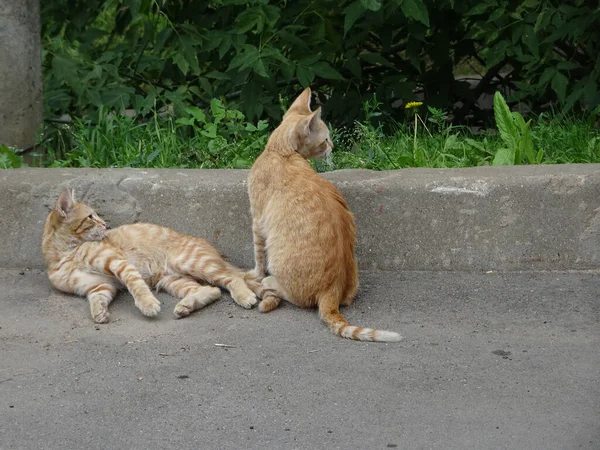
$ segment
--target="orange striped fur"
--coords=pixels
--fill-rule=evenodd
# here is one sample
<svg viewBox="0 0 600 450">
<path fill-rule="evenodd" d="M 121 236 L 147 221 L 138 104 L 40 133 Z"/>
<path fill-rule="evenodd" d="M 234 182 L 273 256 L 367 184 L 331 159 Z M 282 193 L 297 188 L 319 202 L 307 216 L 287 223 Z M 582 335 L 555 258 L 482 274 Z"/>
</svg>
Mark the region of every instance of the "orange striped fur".
<svg viewBox="0 0 600 450">
<path fill-rule="evenodd" d="M 92 208 L 74 200 L 73 191 L 65 189 L 58 198 L 56 205 L 47 218 L 42 239 L 42 251 L 47 267 L 47 274 L 52 285 L 59 290 L 88 297 L 93 320 L 98 323 L 107 322 L 109 317 L 108 306 L 121 286 L 126 287 L 133 297 L 137 307 L 145 316 L 156 316 L 162 307 L 149 287 L 163 290 L 182 299 L 175 307 L 174 313 L 177 318 L 182 318 L 220 298 L 221 292 L 217 286 L 227 289 L 235 301 L 245 308 L 251 308 L 257 301 L 255 292 L 259 292 L 260 285 L 237 268 L 224 261 L 216 249 L 203 239 L 181 234 L 169 228 L 143 223 L 125 225 L 111 230 Z M 206 282 L 213 286 L 202 285 L 199 280 Z"/>
<path fill-rule="evenodd" d="M 322 319 L 336 335 L 350 339 L 370 341 L 398 341 L 402 338 L 398 333 L 351 326 L 339 312 L 339 306 L 351 304 L 358 288 L 358 273 L 354 250 L 356 235 L 354 218 L 340 192 L 329 182 L 318 175 L 306 159 L 328 156 L 333 147 L 327 126 L 321 119 L 321 110 L 310 111 L 311 90 L 307 88 L 295 101 L 285 115 L 281 124 L 271 135 L 264 151 L 257 159 L 250 171 L 248 187 L 252 213 L 255 257 L 255 267 L 251 273 L 258 280 L 262 280 L 260 311 L 267 312 L 276 308 L 282 299 L 306 308 L 318 307 Z"/>
</svg>

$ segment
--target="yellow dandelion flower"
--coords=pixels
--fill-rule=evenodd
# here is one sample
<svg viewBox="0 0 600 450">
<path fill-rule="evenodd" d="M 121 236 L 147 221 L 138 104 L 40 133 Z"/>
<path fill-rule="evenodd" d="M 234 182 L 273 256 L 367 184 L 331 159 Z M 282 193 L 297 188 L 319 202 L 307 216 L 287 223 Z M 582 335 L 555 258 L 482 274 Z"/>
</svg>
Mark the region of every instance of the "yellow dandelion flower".
<svg viewBox="0 0 600 450">
<path fill-rule="evenodd" d="M 414 102 L 410 102 L 406 104 L 405 109 L 417 108 L 423 104 L 424 103 L 416 101 Z"/>
</svg>

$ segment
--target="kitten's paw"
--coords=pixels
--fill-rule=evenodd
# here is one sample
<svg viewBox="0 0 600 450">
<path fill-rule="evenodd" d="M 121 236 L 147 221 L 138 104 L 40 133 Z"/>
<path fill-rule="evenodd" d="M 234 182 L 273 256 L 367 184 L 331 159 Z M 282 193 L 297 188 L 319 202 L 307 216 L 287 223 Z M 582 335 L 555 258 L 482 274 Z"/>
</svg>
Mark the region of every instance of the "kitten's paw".
<svg viewBox="0 0 600 450">
<path fill-rule="evenodd" d="M 247 289 L 247 292 L 242 295 L 231 295 L 236 303 L 245 308 L 248 309 L 252 308 L 258 301 L 255 293 Z"/>
<path fill-rule="evenodd" d="M 108 306 L 106 302 L 103 302 L 93 298 L 90 302 L 90 307 L 92 318 L 95 323 L 106 323 L 109 321 L 109 317 Z"/>
<path fill-rule="evenodd" d="M 183 302 L 179 302 L 175 307 L 174 311 L 174 315 L 176 319 L 180 319 L 189 316 L 193 310 L 190 306 L 183 304 Z"/>
<path fill-rule="evenodd" d="M 107 323 L 109 320 L 109 313 L 107 309 L 102 310 L 104 311 L 99 311 L 94 314 L 93 317 L 94 322 L 99 324 L 103 323 Z"/>
<path fill-rule="evenodd" d="M 136 305 L 141 312 L 145 315 L 149 317 L 154 317 L 160 312 L 161 308 L 160 301 L 153 296 L 149 296 L 149 297 L 142 299 L 138 302 L 136 302 Z"/>
<path fill-rule="evenodd" d="M 260 312 L 265 313 L 269 312 L 275 309 L 280 305 L 281 299 L 271 294 L 264 296 L 263 300 L 259 303 L 258 308 Z"/>
<path fill-rule="evenodd" d="M 176 306 L 174 310 L 174 314 L 177 319 L 186 317 L 195 311 L 201 309 L 217 300 L 221 297 L 221 290 L 216 287 L 201 287 L 198 291 L 183 298 Z"/>
</svg>

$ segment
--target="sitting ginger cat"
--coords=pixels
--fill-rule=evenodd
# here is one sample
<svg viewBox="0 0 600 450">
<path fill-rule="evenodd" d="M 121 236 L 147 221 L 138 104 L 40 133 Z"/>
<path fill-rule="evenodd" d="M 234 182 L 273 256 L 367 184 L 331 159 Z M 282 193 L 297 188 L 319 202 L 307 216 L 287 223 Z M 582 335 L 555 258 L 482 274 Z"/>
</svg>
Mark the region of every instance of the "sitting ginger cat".
<svg viewBox="0 0 600 450">
<path fill-rule="evenodd" d="M 284 116 L 281 124 L 271 135 L 262 154 L 258 157 L 250 171 L 248 185 L 253 223 L 255 267 L 252 273 L 257 280 L 262 280 L 263 293 L 259 309 L 263 313 L 275 309 L 283 299 L 304 308 L 318 308 L 321 317 L 333 332 L 341 337 L 365 341 L 393 342 L 402 339 L 399 333 L 354 326 L 350 325 L 339 312 L 340 305 L 351 305 L 358 287 L 358 273 L 354 250 L 356 230 L 353 216 L 338 189 L 314 171 L 307 159 L 327 157 L 333 147 L 326 124 L 321 119 L 321 108 L 311 111 L 310 106 L 311 91 L 308 87 L 293 103 Z"/>
<path fill-rule="evenodd" d="M 258 301 L 254 291 L 259 292 L 260 284 L 250 279 L 246 280 L 245 273 L 223 260 L 219 253 L 206 240 L 178 233 L 166 227 L 143 223 L 130 224 L 111 229 L 89 206 L 75 201 L 72 189 L 65 189 L 60 195 L 54 208 L 47 217 L 42 238 L 42 251 L 47 267 L 47 274 L 52 285 L 59 290 L 88 297 L 93 320 L 98 323 L 106 323 L 109 317 L 108 307 L 119 288 L 124 285 L 132 295 L 136 305 L 145 316 L 156 316 L 160 310 L 160 303 L 153 294 L 148 285 L 163 290 L 182 299 L 175 307 L 174 313 L 177 318 L 182 318 L 220 298 L 221 292 L 218 287 L 201 285 L 197 280 L 201 280 L 228 290 L 235 301 L 244 308 L 250 308 Z"/>
</svg>

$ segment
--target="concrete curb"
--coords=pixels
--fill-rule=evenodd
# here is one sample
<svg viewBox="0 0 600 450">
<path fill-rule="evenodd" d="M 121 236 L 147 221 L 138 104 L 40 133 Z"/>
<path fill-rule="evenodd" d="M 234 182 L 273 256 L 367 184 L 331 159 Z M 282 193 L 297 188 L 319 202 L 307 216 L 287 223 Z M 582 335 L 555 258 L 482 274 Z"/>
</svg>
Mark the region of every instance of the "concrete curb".
<svg viewBox="0 0 600 450">
<path fill-rule="evenodd" d="M 362 170 L 343 170 L 323 175 L 341 189 L 355 215 L 359 233 L 357 252 L 360 267 L 364 269 L 407 270 L 567 270 L 594 269 L 600 266 L 600 164 L 456 169 L 406 169 L 397 171 L 377 172 Z M 74 186 L 77 198 L 91 204 L 113 226 L 142 220 L 171 227 L 179 231 L 208 238 L 234 263 L 243 267 L 251 267 L 253 263 L 252 242 L 246 181 L 247 170 L 124 169 L 28 169 L 0 170 L 0 241 L 3 248 L 0 254 L 0 268 L 43 268 L 40 245 L 43 222 L 63 186 Z"/>
</svg>

